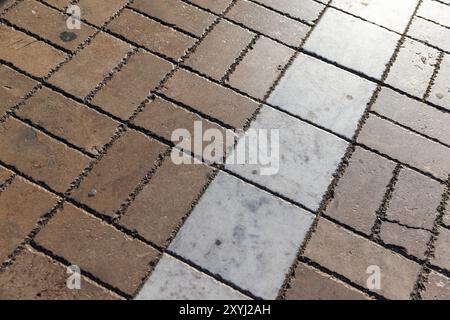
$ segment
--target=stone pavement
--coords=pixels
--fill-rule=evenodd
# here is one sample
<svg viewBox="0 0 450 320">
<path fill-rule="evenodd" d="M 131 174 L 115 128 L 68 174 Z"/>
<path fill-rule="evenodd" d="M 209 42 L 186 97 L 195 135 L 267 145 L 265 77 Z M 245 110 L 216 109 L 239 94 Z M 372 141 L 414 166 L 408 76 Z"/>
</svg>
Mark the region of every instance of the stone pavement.
<svg viewBox="0 0 450 320">
<path fill-rule="evenodd" d="M 444 0 L 177 0 L 1 0 L 0 7 L 0 299 L 450 299 L 450 189 L 450 1 Z M 279 167 L 275 175 L 258 174 L 262 166 L 248 161 L 241 165 L 208 162 L 175 164 L 171 156 L 178 148 L 172 140 L 173 131 L 182 128 L 194 134 L 198 123 L 207 128 L 227 130 L 279 129 Z M 67 28 L 72 18 L 65 12 L 70 4 L 80 7 L 81 28 Z M 66 269 L 70 266 L 81 270 L 81 289 L 71 288 L 66 281 L 78 273 Z M 204 147 L 183 150 L 185 159 L 198 161 Z M 234 149 L 245 148 L 246 140 L 241 138 Z"/>
</svg>

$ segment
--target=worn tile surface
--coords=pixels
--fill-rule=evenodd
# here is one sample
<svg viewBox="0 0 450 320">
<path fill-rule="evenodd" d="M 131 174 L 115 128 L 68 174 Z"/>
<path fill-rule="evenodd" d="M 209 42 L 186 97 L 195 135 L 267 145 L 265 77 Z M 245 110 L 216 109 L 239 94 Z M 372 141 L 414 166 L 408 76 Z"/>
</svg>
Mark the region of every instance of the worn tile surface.
<svg viewBox="0 0 450 320">
<path fill-rule="evenodd" d="M 449 299 L 450 216 L 447 184 L 450 172 L 450 0 L 331 0 L 107 0 L 0 0 L 0 221 L 0 299 L 304 299 Z M 69 290 L 67 264 L 81 267 L 81 290 Z M 80 7 L 81 29 L 73 29 L 65 10 L 71 4 Z M 422 261 L 429 261 L 430 269 L 424 268 Z M 312 222 L 319 213 L 318 225 Z M 436 237 L 430 236 L 437 225 Z"/>
<path fill-rule="evenodd" d="M 284 275 L 295 258 L 297 250 L 301 244 L 313 220 L 313 215 L 272 196 L 225 173 L 220 173 L 210 186 L 168 249 L 180 255 L 234 283 L 258 296 L 271 299 L 275 298 L 284 279 Z"/>
<path fill-rule="evenodd" d="M 336 10 L 331 9 L 326 11 L 323 17 L 305 44 L 305 49 L 313 52 L 329 60 L 334 61 L 344 66 L 363 73 L 369 76 L 380 79 L 385 69 L 385 65 L 389 62 L 400 36 L 354 17 L 345 14 Z"/>
</svg>

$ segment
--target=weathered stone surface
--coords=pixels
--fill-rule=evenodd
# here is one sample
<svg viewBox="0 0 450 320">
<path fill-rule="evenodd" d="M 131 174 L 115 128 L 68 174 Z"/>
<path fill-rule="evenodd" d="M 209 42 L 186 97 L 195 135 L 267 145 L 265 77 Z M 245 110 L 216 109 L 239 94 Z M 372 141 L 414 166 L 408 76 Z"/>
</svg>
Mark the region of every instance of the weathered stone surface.
<svg viewBox="0 0 450 320">
<path fill-rule="evenodd" d="M 374 266 L 379 267 L 381 278 L 380 289 L 374 289 L 373 291 L 389 299 L 409 299 L 421 268 L 419 264 L 414 263 L 374 243 L 352 233 L 324 219 L 321 219 L 314 234 L 307 247 L 304 255 L 309 258 L 330 270 L 344 276 L 354 282 L 363 287 L 367 287 L 368 280 L 372 272 L 368 273 L 369 267 Z"/>
<path fill-rule="evenodd" d="M 318 24 L 305 44 L 305 49 L 313 52 L 345 66 L 375 78 L 380 79 L 388 62 L 393 54 L 400 36 L 359 19 L 332 9 L 328 9 L 325 13 L 321 20 Z"/>
<path fill-rule="evenodd" d="M 450 279 L 433 271 L 428 275 L 428 283 L 426 286 L 426 290 L 422 294 L 422 299 L 427 300 L 450 300 Z"/>
<path fill-rule="evenodd" d="M 37 83 L 31 79 L 3 65 L 0 65 L 0 117 L 8 110 L 19 102 L 21 97 L 25 96 Z"/>
<path fill-rule="evenodd" d="M 214 279 L 194 269 L 188 265 L 168 255 L 163 255 L 152 274 L 136 297 L 137 300 L 244 300 L 248 298 L 238 292 L 227 286 L 218 282 Z"/>
<path fill-rule="evenodd" d="M 312 214 L 272 196 L 225 173 L 220 173 L 211 184 L 168 249 L 213 272 L 258 296 L 269 299 L 274 299 L 278 292 L 302 242 L 313 220 Z"/>
<path fill-rule="evenodd" d="M 428 100 L 450 111 L 450 55 L 446 54 L 440 66 L 439 72 L 431 89 L 430 95 Z"/>
<path fill-rule="evenodd" d="M 268 102 L 292 113 L 329 129 L 350 139 L 354 134 L 358 123 L 375 89 L 375 84 L 336 67 L 301 53 L 296 59 L 271 95 Z"/>
<path fill-rule="evenodd" d="M 357 147 L 352 156 L 348 167 L 339 181 L 334 193 L 334 197 L 328 206 L 326 212 L 327 215 L 351 227 L 368 235 L 370 235 L 376 219 L 377 211 L 380 207 L 390 181 L 393 176 L 393 172 L 395 163 L 370 152 Z"/>
</svg>

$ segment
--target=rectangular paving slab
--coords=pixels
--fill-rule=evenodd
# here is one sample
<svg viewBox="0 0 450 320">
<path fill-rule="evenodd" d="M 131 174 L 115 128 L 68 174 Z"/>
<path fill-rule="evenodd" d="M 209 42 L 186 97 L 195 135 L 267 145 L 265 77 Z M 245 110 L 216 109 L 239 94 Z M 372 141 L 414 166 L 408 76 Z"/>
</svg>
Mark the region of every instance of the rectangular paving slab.
<svg viewBox="0 0 450 320">
<path fill-rule="evenodd" d="M 17 104 L 23 96 L 24 96 L 38 83 L 33 80 L 24 75 L 23 75 L 4 65 L 0 65 L 0 116 L 4 114 L 8 110 Z"/>
<path fill-rule="evenodd" d="M 172 251 L 250 292 L 257 296 L 268 299 L 274 299 L 283 283 L 286 274 L 294 260 L 297 252 L 305 237 L 312 223 L 314 216 L 310 213 L 283 201 L 234 177 L 221 172 L 211 184 L 188 219 L 168 249 Z"/>
<path fill-rule="evenodd" d="M 384 71 L 386 66 L 393 54 L 401 36 L 374 25 L 333 9 L 328 9 L 306 42 L 304 48 L 337 63 L 375 78 L 380 79 Z"/>
<path fill-rule="evenodd" d="M 290 67 L 268 100 L 269 103 L 280 107 L 285 110 L 351 139 L 362 115 L 366 108 L 375 88 L 375 84 L 336 67 L 301 53 Z"/>
<path fill-rule="evenodd" d="M 235 290 L 217 281 L 211 277 L 194 269 L 188 265 L 166 254 L 165 253 L 153 272 L 137 296 L 135 300 L 246 300 L 248 298 Z"/>
<path fill-rule="evenodd" d="M 259 130 L 279 129 L 279 155 L 277 149 L 270 145 L 268 153 L 274 156 L 272 166 L 260 164 L 251 164 L 248 156 L 244 164 L 232 164 L 231 159 L 237 159 L 235 150 L 229 157 L 227 168 L 240 175 L 286 197 L 299 202 L 312 210 L 318 209 L 324 195 L 341 160 L 347 148 L 347 144 L 344 140 L 315 127 L 264 105 L 253 124 L 252 122 L 250 129 Z M 247 140 L 242 138 L 235 149 L 244 148 Z M 260 173 L 269 168 L 270 172 L 265 176 Z"/>
</svg>

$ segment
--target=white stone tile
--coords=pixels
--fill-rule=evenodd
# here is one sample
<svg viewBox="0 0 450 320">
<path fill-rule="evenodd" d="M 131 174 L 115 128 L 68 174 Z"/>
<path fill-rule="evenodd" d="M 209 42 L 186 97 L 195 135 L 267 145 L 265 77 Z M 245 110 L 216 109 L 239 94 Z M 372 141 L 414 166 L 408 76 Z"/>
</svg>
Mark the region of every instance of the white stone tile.
<svg viewBox="0 0 450 320">
<path fill-rule="evenodd" d="M 242 288 L 251 292 L 255 295 L 267 299 L 274 299 L 278 292 L 314 219 L 314 215 L 269 194 L 228 174 L 221 172 L 211 184 L 179 232 L 169 248 L 173 252 L 216 274 Z"/>
<path fill-rule="evenodd" d="M 445 26 L 450 27 L 450 6 L 433 0 L 424 0 L 421 5 L 418 11 L 417 15 L 428 19 L 438 23 Z"/>
<path fill-rule="evenodd" d="M 387 77 L 386 82 L 394 87 L 421 98 L 425 93 L 434 71 L 439 53 L 438 51 L 419 42 L 410 39 L 406 39 Z"/>
<path fill-rule="evenodd" d="M 369 76 L 380 79 L 384 71 L 386 66 L 394 52 L 400 35 L 346 14 L 333 9 L 328 9 L 318 24 L 305 44 L 305 49 L 350 68 L 361 72 Z"/>
<path fill-rule="evenodd" d="M 194 269 L 188 265 L 168 255 L 164 254 L 149 278 L 137 296 L 135 300 L 239 300 L 250 299 L 237 291 L 217 281 L 213 278 Z"/>
<path fill-rule="evenodd" d="M 332 65 L 306 55 L 301 54 L 292 64 L 269 99 L 269 103 L 329 129 L 348 138 L 352 138 L 357 127 L 358 122 L 362 115 L 377 85 L 371 82 Z"/>
<path fill-rule="evenodd" d="M 449 110 L 450 110 L 450 55 L 445 55 L 440 67 L 439 72 L 436 78 L 433 86 L 430 93 L 428 100 Z"/>
<path fill-rule="evenodd" d="M 348 144 L 338 137 L 269 107 L 263 106 L 260 113 L 252 124 L 250 128 L 255 129 L 279 129 L 279 171 L 274 175 L 260 175 L 260 169 L 265 166 L 253 164 L 240 165 L 236 164 L 226 166 L 231 170 L 248 179 L 266 187 L 289 198 L 301 203 L 312 210 L 317 210 L 331 181 L 332 177 L 344 154 Z M 241 143 L 246 143 L 241 138 L 236 149 L 239 149 Z M 272 145 L 268 151 L 273 152 Z M 234 151 L 229 157 L 234 157 Z"/>
<path fill-rule="evenodd" d="M 413 21 L 408 31 L 408 35 L 414 38 L 425 42 L 436 47 L 450 52 L 450 29 L 441 26 L 432 22 L 426 20 L 419 17 L 416 17 Z"/>
<path fill-rule="evenodd" d="M 403 33 L 418 3 L 418 0 L 366 0 L 362 1 L 354 0 L 333 0 L 331 5 L 343 10 L 390 29 L 398 32 Z"/>
</svg>

